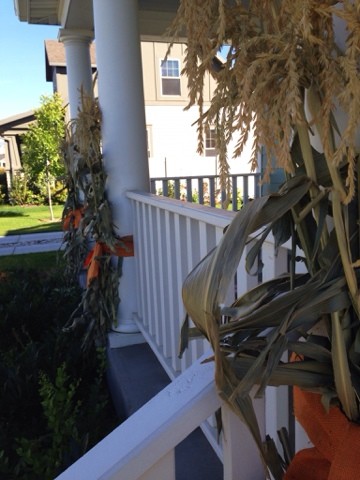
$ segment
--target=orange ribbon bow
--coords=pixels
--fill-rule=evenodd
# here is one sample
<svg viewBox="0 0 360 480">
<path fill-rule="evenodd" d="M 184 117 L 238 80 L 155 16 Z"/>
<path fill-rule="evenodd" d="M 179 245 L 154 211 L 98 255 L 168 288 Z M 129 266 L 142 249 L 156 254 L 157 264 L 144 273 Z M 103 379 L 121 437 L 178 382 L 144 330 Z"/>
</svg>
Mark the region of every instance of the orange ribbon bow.
<svg viewBox="0 0 360 480">
<path fill-rule="evenodd" d="M 83 207 L 73 210 L 69 211 L 63 219 L 62 226 L 64 231 L 69 231 L 70 229 L 70 225 L 74 226 L 72 227 L 74 228 L 78 228 L 83 215 L 84 209 Z"/>
<path fill-rule="evenodd" d="M 102 242 L 97 242 L 93 248 L 88 254 L 84 262 L 84 267 L 88 269 L 87 276 L 87 287 L 93 279 L 98 277 L 100 272 L 100 265 L 99 258 L 105 254 L 113 254 L 117 256 L 125 257 L 134 256 L 134 251 L 133 236 L 129 234 L 128 236 L 120 237 L 119 240 L 121 243 L 112 251 L 108 246 Z"/>
<path fill-rule="evenodd" d="M 302 450 L 297 453 L 291 463 L 285 475 L 283 480 L 358 480 L 360 476 L 359 454 L 360 450 L 360 426 L 349 421 L 338 407 L 331 407 L 327 414 L 322 404 L 320 395 L 302 390 L 294 386 L 294 409 L 296 417 L 305 430 L 314 447 Z"/>
</svg>

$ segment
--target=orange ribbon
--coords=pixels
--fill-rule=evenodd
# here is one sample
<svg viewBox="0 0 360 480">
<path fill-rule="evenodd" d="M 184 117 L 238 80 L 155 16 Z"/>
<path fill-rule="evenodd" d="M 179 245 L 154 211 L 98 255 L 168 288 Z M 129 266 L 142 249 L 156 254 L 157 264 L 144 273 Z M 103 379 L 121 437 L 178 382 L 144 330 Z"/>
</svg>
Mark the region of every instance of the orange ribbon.
<svg viewBox="0 0 360 480">
<path fill-rule="evenodd" d="M 105 254 L 113 254 L 117 256 L 124 257 L 134 256 L 134 249 L 133 238 L 132 234 L 127 236 L 121 237 L 119 239 L 119 245 L 117 245 L 113 251 L 105 243 L 101 242 L 96 242 L 95 246 L 88 254 L 84 262 L 84 267 L 88 269 L 87 274 L 87 287 L 93 279 L 98 277 L 100 272 L 100 263 L 99 258 Z"/>
<path fill-rule="evenodd" d="M 91 280 L 98 277 L 100 272 L 100 264 L 99 259 L 103 254 L 103 243 L 97 242 L 93 248 L 89 253 L 86 258 L 84 262 L 84 267 L 88 269 L 87 274 L 87 288 L 91 281 Z"/>
<path fill-rule="evenodd" d="M 349 421 L 338 407 L 331 407 L 327 413 L 322 404 L 320 395 L 302 390 L 294 386 L 294 411 L 296 417 L 305 430 L 314 447 L 302 450 L 297 453 L 291 463 L 285 475 L 283 480 L 358 480 L 360 476 L 359 456 L 360 448 L 360 426 Z"/>
<path fill-rule="evenodd" d="M 67 214 L 63 219 L 62 226 L 64 231 L 69 231 L 72 224 L 73 228 L 78 228 L 81 220 L 83 216 L 84 208 L 82 207 L 75 210 L 70 210 Z"/>
<path fill-rule="evenodd" d="M 117 245 L 114 250 L 111 250 L 107 245 L 103 244 L 104 251 L 107 253 L 113 254 L 117 256 L 126 257 L 134 256 L 134 248 L 133 237 L 132 235 L 129 235 L 121 237 L 120 236 L 119 240 L 121 244 Z"/>
</svg>

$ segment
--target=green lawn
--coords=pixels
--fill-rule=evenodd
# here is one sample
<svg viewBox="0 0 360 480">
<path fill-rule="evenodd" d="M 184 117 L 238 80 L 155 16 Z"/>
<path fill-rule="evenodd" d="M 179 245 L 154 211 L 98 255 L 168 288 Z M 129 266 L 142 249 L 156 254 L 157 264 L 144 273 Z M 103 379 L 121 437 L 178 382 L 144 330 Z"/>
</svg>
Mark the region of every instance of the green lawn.
<svg viewBox="0 0 360 480">
<path fill-rule="evenodd" d="M 63 207 L 62 205 L 54 205 L 53 209 L 56 222 L 50 222 L 50 212 L 48 206 L 14 206 L 0 205 L 0 236 L 16 234 L 35 233 L 54 231 L 58 231 L 61 230 L 61 218 Z"/>
</svg>

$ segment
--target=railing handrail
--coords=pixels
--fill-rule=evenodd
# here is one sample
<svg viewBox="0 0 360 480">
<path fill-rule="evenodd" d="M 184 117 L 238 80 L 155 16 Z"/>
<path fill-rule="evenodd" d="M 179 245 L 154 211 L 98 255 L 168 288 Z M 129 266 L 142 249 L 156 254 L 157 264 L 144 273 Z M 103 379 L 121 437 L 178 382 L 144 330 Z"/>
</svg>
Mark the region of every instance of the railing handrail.
<svg viewBox="0 0 360 480">
<path fill-rule="evenodd" d="M 203 359 L 200 359 L 152 399 L 59 476 L 55 480 L 115 480 L 120 478 L 128 480 L 135 480 L 143 477 L 149 469 L 160 461 L 207 418 L 221 406 L 222 402 L 217 393 L 214 382 L 214 363 L 202 363 Z"/>
<path fill-rule="evenodd" d="M 184 175 L 171 177 L 167 176 L 153 177 L 150 180 L 150 188 L 152 193 L 187 201 L 201 204 L 208 203 L 214 207 L 219 203 L 225 202 L 227 196 L 226 192 L 219 187 L 220 175 L 198 175 L 194 176 Z M 250 173 L 237 173 L 229 175 L 230 183 L 230 198 L 227 199 L 231 202 L 232 210 L 237 211 L 252 198 L 260 197 L 262 188 L 259 183 L 263 175 L 259 172 L 252 172 Z"/>
<path fill-rule="evenodd" d="M 209 206 L 182 201 L 175 199 L 156 195 L 148 192 L 128 191 L 126 196 L 129 198 L 136 201 L 144 202 L 149 205 L 181 215 L 188 217 L 192 219 L 205 222 L 224 229 L 232 220 L 235 216 L 235 212 L 218 208 L 215 209 Z"/>
<path fill-rule="evenodd" d="M 170 212 L 187 217 L 194 220 L 200 221 L 219 228 L 226 228 L 234 218 L 237 212 L 220 208 L 215 208 L 210 206 L 182 201 L 179 204 L 179 200 L 167 197 L 160 196 L 147 192 L 142 192 L 133 190 L 135 191 L 128 191 L 127 196 L 128 198 Z M 264 243 L 274 245 L 274 239 L 272 234 L 270 231 Z M 291 241 L 289 240 L 282 245 L 282 248 L 290 250 L 291 248 Z M 249 238 L 257 238 L 261 230 L 253 233 Z"/>
<path fill-rule="evenodd" d="M 199 178 L 210 179 L 218 179 L 221 177 L 218 175 L 212 175 L 202 174 L 200 175 L 191 175 L 169 176 L 165 176 L 151 177 L 150 181 L 161 181 L 166 180 L 170 181 L 175 180 L 181 180 L 188 179 L 195 180 Z M 261 178 L 262 174 L 259 172 L 252 172 L 248 173 L 238 173 L 230 174 L 229 176 L 230 178 L 235 177 L 248 177 Z"/>
</svg>

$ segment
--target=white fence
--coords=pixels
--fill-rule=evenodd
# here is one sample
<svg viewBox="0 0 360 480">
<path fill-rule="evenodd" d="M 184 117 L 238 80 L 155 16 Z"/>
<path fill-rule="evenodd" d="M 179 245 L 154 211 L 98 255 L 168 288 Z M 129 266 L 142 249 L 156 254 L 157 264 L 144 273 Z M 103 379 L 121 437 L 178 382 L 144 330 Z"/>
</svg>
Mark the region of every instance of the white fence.
<svg viewBox="0 0 360 480">
<path fill-rule="evenodd" d="M 141 480 L 174 480 L 174 447 L 200 424 L 224 465 L 224 480 L 263 480 L 265 475 L 254 444 L 247 430 L 227 407 L 222 408 L 224 435 L 220 444 L 215 438 L 211 421 L 204 421 L 222 405 L 214 386 L 212 364 L 201 364 L 198 359 L 207 351 L 209 345 L 203 340 L 191 341 L 189 349 L 180 361 L 178 357 L 180 327 L 185 314 L 181 298 L 181 286 L 186 275 L 218 242 L 223 234 L 223 230 L 231 221 L 235 213 L 192 204 L 144 193 L 129 192 L 128 197 L 132 203 L 134 216 L 134 234 L 138 283 L 139 308 L 136 321 L 142 333 L 173 382 L 59 477 L 58 480 L 95 480 L 102 479 Z M 264 399 L 256 400 L 256 409 L 261 429 L 275 438 L 277 429 L 288 424 L 288 400 L 287 389 L 267 388 Z M 276 259 L 271 241 L 263 245 L 262 260 L 265 266 L 262 274 L 263 281 L 287 270 L 287 248 L 281 248 Z M 257 284 L 257 277 L 245 274 L 244 264 L 241 260 L 233 290 L 229 294 L 231 298 L 235 298 L 235 287 L 238 294 Z"/>
</svg>

